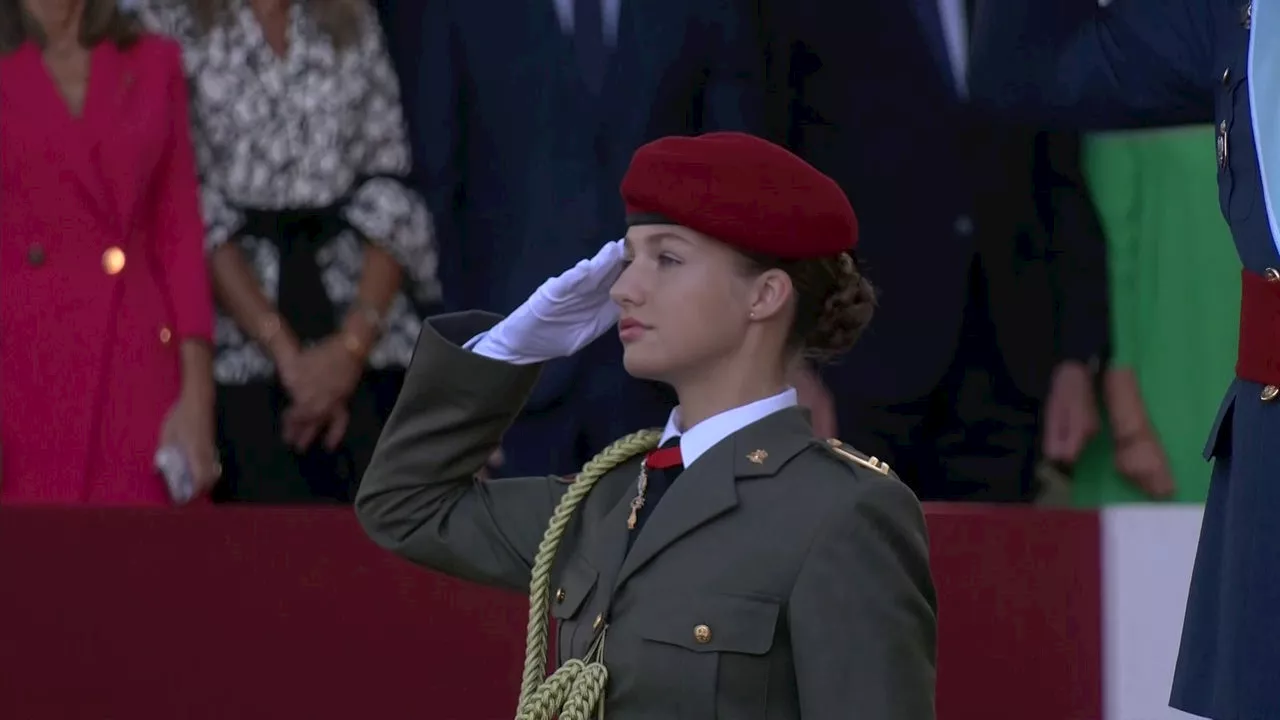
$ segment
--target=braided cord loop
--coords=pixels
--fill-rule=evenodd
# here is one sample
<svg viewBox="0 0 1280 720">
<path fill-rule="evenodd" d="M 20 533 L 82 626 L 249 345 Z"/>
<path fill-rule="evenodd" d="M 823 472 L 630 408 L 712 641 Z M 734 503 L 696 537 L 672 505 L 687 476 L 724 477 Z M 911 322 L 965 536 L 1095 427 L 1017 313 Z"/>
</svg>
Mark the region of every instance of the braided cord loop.
<svg viewBox="0 0 1280 720">
<path fill-rule="evenodd" d="M 561 540 L 574 512 L 600 478 L 616 467 L 636 456 L 656 448 L 661 436 L 658 430 L 643 430 L 617 440 L 589 461 L 559 501 L 535 556 L 530 583 L 530 603 L 524 671 L 516 720 L 587 720 L 597 707 L 601 710 L 608 674 L 603 662 L 603 629 L 584 660 L 571 659 L 547 677 L 546 672 L 548 644 L 551 569 Z"/>
</svg>

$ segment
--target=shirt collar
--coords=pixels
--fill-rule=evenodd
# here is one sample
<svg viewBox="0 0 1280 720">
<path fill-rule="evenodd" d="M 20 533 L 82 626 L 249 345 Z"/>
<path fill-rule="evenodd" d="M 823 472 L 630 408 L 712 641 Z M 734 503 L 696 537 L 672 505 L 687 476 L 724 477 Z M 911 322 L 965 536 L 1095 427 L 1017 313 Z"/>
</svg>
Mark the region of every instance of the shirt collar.
<svg viewBox="0 0 1280 720">
<path fill-rule="evenodd" d="M 780 393 L 715 415 L 688 429 L 682 434 L 679 429 L 679 407 L 675 408 L 670 415 L 661 439 L 662 444 L 674 437 L 680 437 L 681 457 L 686 468 L 712 447 L 739 430 L 779 411 L 796 406 L 798 402 L 796 390 L 789 388 Z"/>
</svg>

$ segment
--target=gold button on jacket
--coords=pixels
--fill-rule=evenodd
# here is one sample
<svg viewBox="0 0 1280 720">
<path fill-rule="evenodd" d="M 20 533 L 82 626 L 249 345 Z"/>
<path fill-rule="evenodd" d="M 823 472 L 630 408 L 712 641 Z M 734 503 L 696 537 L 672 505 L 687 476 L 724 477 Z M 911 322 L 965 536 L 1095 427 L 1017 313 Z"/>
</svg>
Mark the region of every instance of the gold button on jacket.
<svg viewBox="0 0 1280 720">
<path fill-rule="evenodd" d="M 777 412 L 729 436 L 688 465 L 638 531 L 627 530 L 630 502 L 636 496 L 642 449 L 621 457 L 581 501 L 568 521 L 548 577 L 540 581 L 553 619 L 558 668 L 601 646 L 607 673 L 603 714 L 611 720 L 748 718 L 797 719 L 858 717 L 863 720 L 934 720 L 936 609 L 922 509 L 914 494 L 882 464 L 814 435 L 802 409 Z M 528 593 L 532 566 L 554 510 L 572 484 L 555 475 L 477 482 L 457 458 L 484 459 L 497 445 L 539 377 L 537 367 L 492 362 L 458 347 L 496 322 L 495 315 L 466 313 L 436 318 L 425 325 L 397 404 L 359 489 L 356 508 L 363 526 L 378 544 L 420 564 L 454 576 Z"/>
<path fill-rule="evenodd" d="M 102 266 L 105 273 L 109 275 L 117 275 L 124 269 L 126 260 L 125 253 L 119 247 L 113 246 L 104 251 L 102 258 Z"/>
</svg>

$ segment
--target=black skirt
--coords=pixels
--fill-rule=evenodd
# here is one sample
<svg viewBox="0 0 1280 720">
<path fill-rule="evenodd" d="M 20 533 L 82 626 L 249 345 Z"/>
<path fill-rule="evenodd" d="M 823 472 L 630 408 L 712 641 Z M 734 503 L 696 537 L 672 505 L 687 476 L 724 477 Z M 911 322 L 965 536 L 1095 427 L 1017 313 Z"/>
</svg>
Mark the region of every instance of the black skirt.
<svg viewBox="0 0 1280 720">
<path fill-rule="evenodd" d="M 276 382 L 257 382 L 240 385 L 222 385 L 217 388 L 217 432 L 223 475 L 213 494 L 214 502 L 253 502 L 287 504 L 310 503 L 349 503 L 353 501 L 361 478 L 369 463 L 379 435 L 394 404 L 404 377 L 404 370 L 371 370 L 365 374 L 351 401 L 351 423 L 343 442 L 332 452 L 325 449 L 322 436 L 305 452 L 299 453 L 282 441 L 283 413 L 289 402 L 287 392 Z"/>
</svg>

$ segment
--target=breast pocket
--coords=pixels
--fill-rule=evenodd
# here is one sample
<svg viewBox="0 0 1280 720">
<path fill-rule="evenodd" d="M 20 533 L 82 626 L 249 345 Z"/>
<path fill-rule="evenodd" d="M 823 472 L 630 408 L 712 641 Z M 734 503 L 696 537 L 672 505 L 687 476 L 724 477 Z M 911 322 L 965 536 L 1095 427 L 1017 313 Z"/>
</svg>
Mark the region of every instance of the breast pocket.
<svg viewBox="0 0 1280 720">
<path fill-rule="evenodd" d="M 772 599 L 729 595 L 699 595 L 677 602 L 673 600 L 647 606 L 637 617 L 637 634 L 642 638 L 640 665 L 646 673 L 652 673 L 653 686 L 648 688 L 662 705 L 662 717 L 704 720 L 719 717 L 747 720 L 761 719 L 766 716 L 771 658 L 780 605 Z"/>
<path fill-rule="evenodd" d="M 1251 190 L 1261 181 L 1258 177 L 1258 165 L 1254 148 L 1248 85 L 1244 70 L 1246 64 L 1242 59 L 1238 64 L 1239 72 L 1232 68 L 1224 77 L 1225 82 L 1218 92 L 1215 107 L 1215 135 L 1221 212 L 1232 223 L 1248 219 L 1252 215 L 1258 193 Z"/>
<path fill-rule="evenodd" d="M 557 584 L 553 586 L 551 601 L 551 614 L 557 623 L 556 648 L 557 666 L 562 665 L 571 658 L 580 657 L 590 643 L 592 618 L 584 618 L 588 613 L 584 610 L 597 585 L 598 573 L 582 557 L 574 556 L 567 561 Z"/>
</svg>

